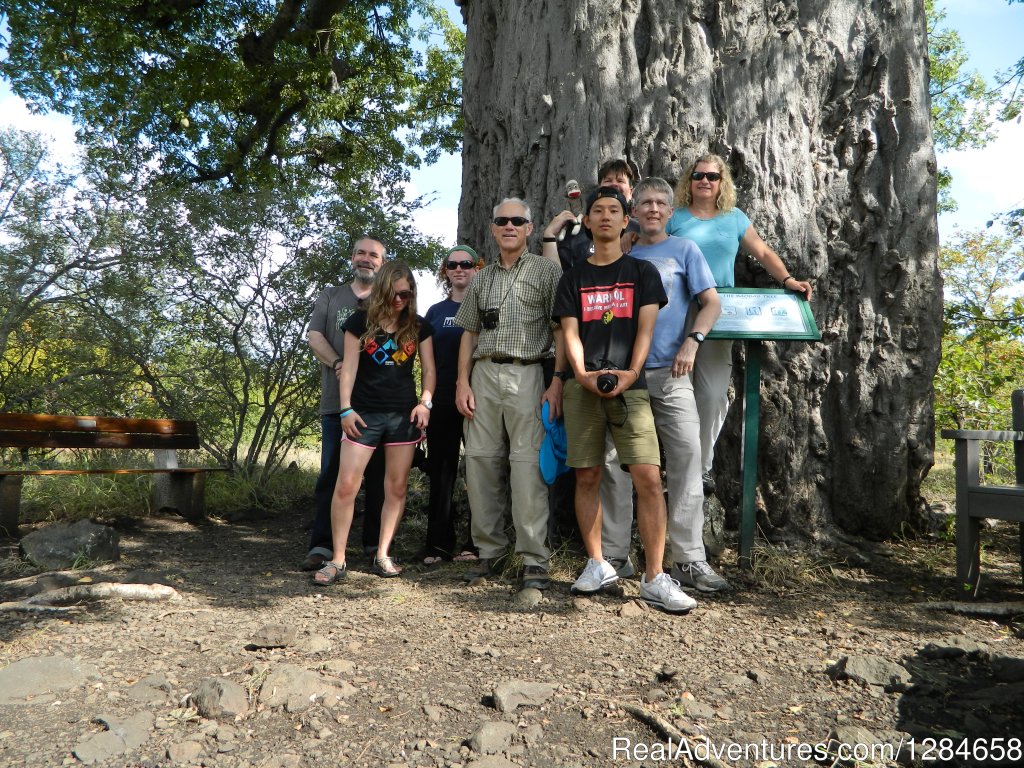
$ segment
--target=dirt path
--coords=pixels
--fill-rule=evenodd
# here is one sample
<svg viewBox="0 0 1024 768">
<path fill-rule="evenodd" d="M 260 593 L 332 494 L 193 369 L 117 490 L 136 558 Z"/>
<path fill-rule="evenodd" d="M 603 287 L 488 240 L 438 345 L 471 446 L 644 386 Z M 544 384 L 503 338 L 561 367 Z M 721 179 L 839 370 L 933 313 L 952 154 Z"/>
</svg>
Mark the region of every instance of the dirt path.
<svg viewBox="0 0 1024 768">
<path fill-rule="evenodd" d="M 36 692 L 0 705 L 0 765 L 68 765 L 94 758 L 107 765 L 309 766 L 613 766 L 698 764 L 700 740 L 721 753 L 721 764 L 740 766 L 803 765 L 800 754 L 834 735 L 875 748 L 873 764 L 887 764 L 884 745 L 904 742 L 904 762 L 908 762 L 910 737 L 970 737 L 968 752 L 927 765 L 979 765 L 978 747 L 998 737 L 1024 737 L 1024 643 L 1002 624 L 920 609 L 918 601 L 951 597 L 950 545 L 921 548 L 874 546 L 835 571 L 835 579 L 773 594 L 727 563 L 723 571 L 738 587 L 730 596 L 702 598 L 695 612 L 682 618 L 647 609 L 637 602 L 638 582 L 628 580 L 617 593 L 586 600 L 570 596 L 568 569 L 536 608 L 517 608 L 514 580 L 465 587 L 459 578 L 465 566 L 451 564 L 385 581 L 369 574 L 368 562 L 353 558 L 350 579 L 329 590 L 316 590 L 295 567 L 304 547 L 303 519 L 296 517 L 243 524 L 211 523 L 197 529 L 174 519 L 147 518 L 121 531 L 122 560 L 94 576 L 170 584 L 183 596 L 179 602 L 101 602 L 58 617 L 0 613 L 0 668 L 32 658 L 64 658 L 87 670 L 82 682 L 52 693 Z M 206 719 L 196 712 L 194 695 L 208 677 L 240 685 L 248 712 Z M 988 597 L 1021 600 L 1010 550 L 986 566 Z M 288 642 L 281 648 L 252 648 L 258 629 L 273 624 Z M 828 669 L 845 658 L 846 674 L 890 685 L 863 684 Z M 498 685 L 537 703 L 513 708 Z M 276 674 L 315 671 L 296 687 Z M 0 575 L 24 577 L 31 572 L 14 572 L 9 552 Z M 684 735 L 691 750 L 669 755 Z M 3 600 L 17 591 L 0 581 Z"/>
</svg>

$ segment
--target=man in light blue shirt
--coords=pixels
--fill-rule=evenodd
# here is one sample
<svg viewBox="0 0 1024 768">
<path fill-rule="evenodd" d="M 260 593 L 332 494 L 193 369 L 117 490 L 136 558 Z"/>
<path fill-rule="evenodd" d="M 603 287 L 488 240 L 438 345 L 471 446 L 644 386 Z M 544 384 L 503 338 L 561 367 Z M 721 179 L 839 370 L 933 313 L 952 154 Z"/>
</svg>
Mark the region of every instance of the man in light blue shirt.
<svg viewBox="0 0 1024 768">
<path fill-rule="evenodd" d="M 659 313 L 645 369 L 659 440 L 666 459 L 668 495 L 668 536 L 674 565 L 670 574 L 684 586 L 707 592 L 715 592 L 730 588 L 729 584 L 708 565 L 703 540 L 703 494 L 699 424 L 691 377 L 697 351 L 717 319 L 721 308 L 714 277 L 698 247 L 690 240 L 667 235 L 665 229 L 672 212 L 673 190 L 663 179 L 652 177 L 640 182 L 634 190 L 634 215 L 640 225 L 640 237 L 630 255 L 653 264 L 659 270 L 669 302 Z M 605 512 L 605 538 L 618 538 L 629 533 L 630 521 L 623 512 L 630 509 L 628 504 L 618 503 Z M 700 302 L 691 327 L 686 324 L 690 305 L 695 300 Z"/>
</svg>

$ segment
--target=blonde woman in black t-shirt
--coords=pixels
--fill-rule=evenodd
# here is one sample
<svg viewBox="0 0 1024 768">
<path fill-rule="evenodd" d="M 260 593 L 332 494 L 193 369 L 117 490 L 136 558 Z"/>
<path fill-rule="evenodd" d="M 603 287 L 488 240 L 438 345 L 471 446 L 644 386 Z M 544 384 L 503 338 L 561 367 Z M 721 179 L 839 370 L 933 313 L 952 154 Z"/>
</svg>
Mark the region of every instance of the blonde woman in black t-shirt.
<svg viewBox="0 0 1024 768">
<path fill-rule="evenodd" d="M 372 571 L 385 578 L 397 576 L 402 572 L 388 553 L 404 509 L 408 477 L 416 445 L 421 441 L 429 419 L 436 376 L 430 324 L 416 313 L 415 278 L 405 263 L 393 260 L 379 270 L 366 311 L 358 311 L 345 320 L 345 351 L 340 382 L 342 439 L 339 471 L 331 508 L 334 555 L 313 577 L 314 584 L 330 586 L 347 574 L 345 551 L 353 517 L 355 501 L 367 462 L 378 447 L 385 450 L 385 499 L 381 514 L 380 537 Z M 420 356 L 422 389 L 417 399 L 413 366 L 416 355 Z"/>
</svg>

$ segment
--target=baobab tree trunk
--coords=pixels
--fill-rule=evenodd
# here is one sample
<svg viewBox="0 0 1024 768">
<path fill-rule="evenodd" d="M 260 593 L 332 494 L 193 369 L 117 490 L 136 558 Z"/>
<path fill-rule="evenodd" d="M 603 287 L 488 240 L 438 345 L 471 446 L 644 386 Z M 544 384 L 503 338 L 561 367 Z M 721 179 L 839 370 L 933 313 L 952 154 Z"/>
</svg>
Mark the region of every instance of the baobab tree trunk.
<svg viewBox="0 0 1024 768">
<path fill-rule="evenodd" d="M 522 195 L 532 204 L 537 225 L 564 207 L 563 186 L 568 177 L 593 184 L 599 161 L 628 156 L 644 174 L 675 180 L 694 156 L 710 149 L 726 157 L 738 182 L 739 203 L 795 275 L 810 278 L 816 288 L 812 304 L 823 342 L 769 344 L 762 380 L 763 415 L 760 448 L 761 525 L 784 532 L 826 536 L 832 523 L 869 536 L 887 536 L 912 517 L 920 503 L 919 486 L 933 459 L 932 379 L 940 357 L 941 281 L 937 268 L 935 161 L 930 128 L 924 7 L 916 0 L 462 0 L 467 39 L 464 79 L 465 134 L 460 236 L 494 250 L 486 227 L 492 205 L 504 195 Z M 739 423 L 734 408 L 715 461 L 727 502 L 736 503 Z M 740 259 L 737 284 L 772 285 L 764 272 Z"/>
</svg>

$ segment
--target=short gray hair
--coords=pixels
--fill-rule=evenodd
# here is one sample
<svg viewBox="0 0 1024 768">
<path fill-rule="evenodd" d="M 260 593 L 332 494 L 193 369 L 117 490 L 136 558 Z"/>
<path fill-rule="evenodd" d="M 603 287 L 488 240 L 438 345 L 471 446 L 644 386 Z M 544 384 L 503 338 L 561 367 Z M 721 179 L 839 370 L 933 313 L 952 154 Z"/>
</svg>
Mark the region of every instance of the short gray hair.
<svg viewBox="0 0 1024 768">
<path fill-rule="evenodd" d="M 526 201 L 518 197 L 506 197 L 499 202 L 492 210 L 492 218 L 497 216 L 498 209 L 503 205 L 507 203 L 514 203 L 523 207 L 524 211 L 524 216 L 528 221 L 532 221 L 532 216 L 530 208 Z"/>
<path fill-rule="evenodd" d="M 670 205 L 673 205 L 674 191 L 670 184 L 662 178 L 658 177 L 647 177 L 640 181 L 633 190 L 633 197 L 634 201 L 638 201 L 643 193 L 649 191 L 664 194 Z"/>
</svg>

